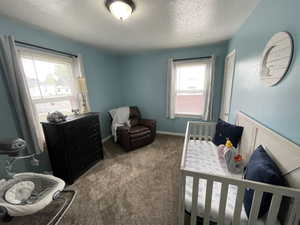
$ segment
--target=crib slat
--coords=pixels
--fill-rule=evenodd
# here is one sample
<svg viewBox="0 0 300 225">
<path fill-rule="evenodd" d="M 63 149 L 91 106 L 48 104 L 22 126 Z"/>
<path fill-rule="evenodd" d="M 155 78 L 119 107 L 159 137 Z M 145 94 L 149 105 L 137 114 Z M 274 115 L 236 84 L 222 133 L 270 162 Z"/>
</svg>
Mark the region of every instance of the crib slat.
<svg viewBox="0 0 300 225">
<path fill-rule="evenodd" d="M 195 140 L 196 134 L 196 127 L 193 123 L 191 126 L 191 132 L 192 140 Z"/>
<path fill-rule="evenodd" d="M 204 124 L 200 124 L 199 127 L 199 140 L 202 140 L 203 136 L 204 128 Z"/>
<path fill-rule="evenodd" d="M 203 129 L 203 137 L 206 142 L 207 140 L 207 136 L 208 124 L 204 124 Z"/>
<path fill-rule="evenodd" d="M 204 138 L 206 142 L 208 139 L 209 125 L 210 124 L 205 124 L 204 129 Z"/>
<path fill-rule="evenodd" d="M 202 127 L 202 138 L 200 139 L 205 140 L 206 124 L 203 124 Z"/>
<path fill-rule="evenodd" d="M 211 124 L 209 124 L 211 123 L 207 124 L 206 136 L 206 140 L 209 141 L 210 137 L 210 132 Z"/>
<path fill-rule="evenodd" d="M 198 198 L 199 186 L 199 177 L 195 176 L 194 178 L 193 176 L 193 185 L 192 202 L 191 219 L 191 225 L 196 225 L 197 213 Z"/>
<path fill-rule="evenodd" d="M 207 124 L 204 124 L 203 129 L 203 140 L 207 140 L 206 139 L 207 133 L 206 135 L 207 129 Z"/>
<path fill-rule="evenodd" d="M 256 224 L 257 219 L 260 207 L 262 197 L 263 193 L 262 191 L 256 190 L 255 190 L 252 203 L 249 219 L 249 224 Z"/>
<path fill-rule="evenodd" d="M 190 140 L 193 140 L 193 124 L 190 124 L 189 134 L 190 138 Z"/>
<path fill-rule="evenodd" d="M 194 140 L 195 140 L 195 125 L 193 124 L 191 124 L 191 133 L 190 131 L 191 135 L 191 139 Z"/>
<path fill-rule="evenodd" d="M 209 141 L 209 136 L 210 124 L 208 124 L 210 123 L 206 124 L 205 136 L 205 140 L 208 141 Z"/>
<path fill-rule="evenodd" d="M 188 126 L 189 130 L 188 132 L 189 138 L 189 140 L 193 140 L 193 124 L 189 124 L 189 128 Z"/>
<path fill-rule="evenodd" d="M 213 124 L 212 129 L 211 136 L 214 137 L 216 130 L 216 124 Z"/>
<path fill-rule="evenodd" d="M 282 196 L 278 195 L 273 195 L 269 211 L 267 219 L 267 225 L 271 225 L 275 224 L 275 223 L 278 213 L 280 207 L 281 199 L 282 201 Z"/>
<path fill-rule="evenodd" d="M 195 140 L 197 135 L 197 128 L 195 124 L 192 124 L 191 135 L 192 133 L 193 139 L 194 140 Z"/>
<path fill-rule="evenodd" d="M 227 199 L 228 191 L 228 184 L 226 183 L 222 183 L 221 196 L 220 201 L 219 208 L 218 223 L 216 224 L 220 225 L 224 225 L 225 212 Z"/>
<path fill-rule="evenodd" d="M 210 127 L 210 139 L 212 140 L 214 136 L 215 132 L 216 124 L 214 123 L 212 123 Z"/>
<path fill-rule="evenodd" d="M 240 219 L 241 213 L 243 202 L 245 190 L 245 187 L 241 185 L 241 186 L 238 187 L 238 190 L 236 198 L 235 207 L 234 211 L 233 222 L 232 224 L 235 225 L 239 225 L 240 223 Z"/>
<path fill-rule="evenodd" d="M 297 199 L 293 204 L 289 217 L 287 225 L 298 225 L 299 223 L 299 218 L 300 214 L 298 213 L 297 213 L 300 209 L 300 199 Z M 298 222 L 297 219 L 297 215 L 298 217 Z"/>
<path fill-rule="evenodd" d="M 185 209 L 185 191 L 186 177 L 183 173 L 181 176 L 181 179 L 180 191 L 179 206 L 179 213 L 178 224 L 180 225 L 184 225 Z"/>
<path fill-rule="evenodd" d="M 206 225 L 209 225 L 209 223 L 211 207 L 212 192 L 213 186 L 213 180 L 209 179 L 207 180 L 206 189 L 205 204 L 204 219 L 204 223 L 202 224 Z"/>
<path fill-rule="evenodd" d="M 200 133 L 199 129 L 200 127 L 199 126 L 195 124 L 194 128 L 196 129 L 194 129 L 195 135 L 195 140 L 199 139 L 200 137 Z"/>
<path fill-rule="evenodd" d="M 201 140 L 201 124 L 200 127 L 198 124 L 197 126 L 197 139 L 200 140 Z"/>
<path fill-rule="evenodd" d="M 207 141 L 210 141 L 211 137 L 210 139 L 211 135 L 211 124 L 208 124 L 207 129 Z"/>
</svg>

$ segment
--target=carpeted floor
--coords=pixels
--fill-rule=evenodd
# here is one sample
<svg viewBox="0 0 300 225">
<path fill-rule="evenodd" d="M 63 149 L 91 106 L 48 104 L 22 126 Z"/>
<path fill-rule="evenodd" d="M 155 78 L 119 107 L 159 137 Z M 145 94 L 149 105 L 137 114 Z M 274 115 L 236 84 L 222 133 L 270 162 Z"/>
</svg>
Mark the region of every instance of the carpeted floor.
<svg viewBox="0 0 300 225">
<path fill-rule="evenodd" d="M 176 224 L 177 214 L 178 179 L 180 159 L 183 146 L 184 138 L 164 135 L 158 135 L 154 143 L 142 148 L 127 153 L 111 141 L 105 142 L 105 159 L 99 163 L 68 188 L 78 190 L 77 196 L 72 206 L 61 221 L 60 225 L 161 225 L 171 225 Z"/>
</svg>

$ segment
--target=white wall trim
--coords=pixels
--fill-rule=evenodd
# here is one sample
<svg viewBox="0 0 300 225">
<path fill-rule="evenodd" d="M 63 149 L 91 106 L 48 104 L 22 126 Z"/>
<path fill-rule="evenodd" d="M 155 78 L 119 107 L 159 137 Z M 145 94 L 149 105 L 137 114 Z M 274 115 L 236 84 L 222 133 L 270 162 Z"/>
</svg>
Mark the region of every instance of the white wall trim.
<svg viewBox="0 0 300 225">
<path fill-rule="evenodd" d="M 104 143 L 109 140 L 112 136 L 113 135 L 108 135 L 108 136 L 102 139 L 102 143 Z"/>
<path fill-rule="evenodd" d="M 157 134 L 171 135 L 174 136 L 185 136 L 185 134 L 183 133 L 167 132 L 168 131 L 157 131 Z"/>
</svg>

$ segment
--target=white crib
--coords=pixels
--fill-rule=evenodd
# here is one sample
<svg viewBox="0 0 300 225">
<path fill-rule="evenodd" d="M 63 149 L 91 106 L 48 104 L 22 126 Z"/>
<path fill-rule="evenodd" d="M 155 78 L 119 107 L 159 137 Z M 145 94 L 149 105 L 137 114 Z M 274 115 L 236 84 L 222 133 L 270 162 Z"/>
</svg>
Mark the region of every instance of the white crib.
<svg viewBox="0 0 300 225">
<path fill-rule="evenodd" d="M 289 197 L 291 200 L 288 206 L 287 213 L 284 220 L 284 225 L 299 225 L 300 215 L 300 147 L 257 122 L 239 111 L 237 117 L 236 124 L 245 127 L 239 149 L 246 162 L 255 148 L 259 145 L 263 145 L 271 157 L 279 167 L 289 184 L 289 188 L 280 186 L 276 186 L 242 179 L 240 175 L 234 175 L 226 172 L 223 164 L 218 165 L 215 172 L 200 168 L 197 164 L 191 160 L 191 155 L 195 154 L 195 146 L 201 142 L 200 147 L 196 150 L 201 151 L 200 156 L 212 153 L 217 151 L 211 141 L 214 135 L 216 123 L 208 122 L 188 122 L 185 138 L 180 170 L 181 182 L 180 186 L 179 205 L 178 224 L 183 225 L 186 211 L 190 212 L 190 224 L 195 225 L 197 221 L 197 216 L 203 218 L 203 225 L 209 225 L 211 221 L 221 225 L 229 224 L 236 225 L 244 224 L 253 225 L 261 224 L 272 225 L 278 224 L 277 217 L 283 197 Z M 264 192 L 272 193 L 272 202 L 268 214 L 263 221 L 257 219 L 261 202 L 262 196 Z M 250 188 L 254 190 L 254 195 L 249 220 L 245 215 L 243 204 L 244 194 L 246 188 Z M 232 213 L 232 217 L 230 217 L 230 223 L 228 223 L 228 201 L 233 202 Z M 188 188 L 190 188 L 191 196 L 191 203 L 189 208 L 187 197 Z M 200 197 L 202 190 L 204 184 L 205 186 L 204 197 Z M 219 197 L 216 197 L 216 187 L 218 187 Z M 234 201 L 228 199 L 233 198 L 232 189 L 234 193 Z M 216 198 L 218 202 L 216 211 Z M 195 167 L 191 166 L 192 163 L 195 163 Z M 208 152 L 206 148 L 212 148 Z M 224 167 L 224 173 L 221 171 Z"/>
</svg>

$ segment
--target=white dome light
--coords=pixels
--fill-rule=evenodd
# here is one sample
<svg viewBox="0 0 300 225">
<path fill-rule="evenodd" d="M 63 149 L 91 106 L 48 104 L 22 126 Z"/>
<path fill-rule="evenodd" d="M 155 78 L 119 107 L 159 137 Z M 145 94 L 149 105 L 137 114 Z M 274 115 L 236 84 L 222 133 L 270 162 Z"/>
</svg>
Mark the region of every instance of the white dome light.
<svg viewBox="0 0 300 225">
<path fill-rule="evenodd" d="M 107 6 L 112 14 L 117 18 L 123 21 L 124 20 L 131 16 L 132 13 L 134 8 L 126 1 L 118 0 L 114 1 L 111 1 Z"/>
</svg>

